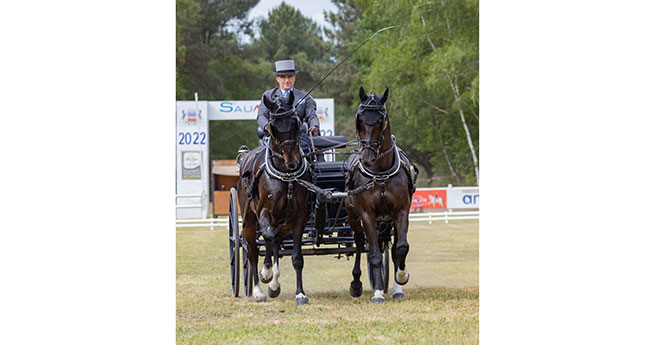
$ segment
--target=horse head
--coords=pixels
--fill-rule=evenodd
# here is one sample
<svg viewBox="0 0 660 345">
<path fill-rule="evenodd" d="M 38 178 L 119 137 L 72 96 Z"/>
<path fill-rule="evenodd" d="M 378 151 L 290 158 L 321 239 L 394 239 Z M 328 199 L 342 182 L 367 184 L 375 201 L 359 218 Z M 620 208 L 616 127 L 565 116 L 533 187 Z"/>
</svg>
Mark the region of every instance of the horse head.
<svg viewBox="0 0 660 345">
<path fill-rule="evenodd" d="M 275 156 L 283 158 L 285 167 L 289 171 L 293 171 L 299 168 L 302 161 L 302 157 L 299 145 L 301 124 L 293 106 L 294 98 L 293 92 L 289 92 L 288 98 L 277 98 L 272 102 L 267 96 L 263 95 L 263 102 L 270 112 L 270 118 L 266 126 L 266 129 L 270 135 L 271 139 L 271 149 L 275 152 Z"/>
<path fill-rule="evenodd" d="M 387 101 L 389 88 L 384 93 L 379 96 L 372 92 L 368 96 L 362 87 L 360 87 L 359 94 L 361 103 L 355 117 L 356 132 L 360 147 L 360 158 L 363 165 L 368 168 L 372 166 L 381 156 L 381 150 L 385 139 L 389 139 L 389 122 L 386 110 L 385 103 Z"/>
</svg>

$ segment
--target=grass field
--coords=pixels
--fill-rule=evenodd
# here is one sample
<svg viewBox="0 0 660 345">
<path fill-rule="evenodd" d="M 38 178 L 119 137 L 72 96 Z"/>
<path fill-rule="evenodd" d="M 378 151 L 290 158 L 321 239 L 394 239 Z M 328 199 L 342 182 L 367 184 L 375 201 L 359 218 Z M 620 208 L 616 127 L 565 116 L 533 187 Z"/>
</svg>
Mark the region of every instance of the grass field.
<svg viewBox="0 0 660 345">
<path fill-rule="evenodd" d="M 232 297 L 229 271 L 228 236 L 226 228 L 213 230 L 190 228 L 177 230 L 177 272 L 176 331 L 177 343 L 184 344 L 389 344 L 412 343 L 455 344 L 478 344 L 479 287 L 478 274 L 479 249 L 478 240 L 478 220 L 445 222 L 413 222 L 409 231 L 410 252 L 407 259 L 410 281 L 404 286 L 405 300 L 399 302 L 391 299 L 391 291 L 387 294 L 385 304 L 375 305 L 371 303 L 372 291 L 369 286 L 368 276 L 363 255 L 362 266 L 363 295 L 359 298 L 352 298 L 349 293 L 353 260 L 328 256 L 306 256 L 303 274 L 305 291 L 310 300 L 308 305 L 295 307 L 295 276 L 290 257 L 284 257 L 280 262 L 282 292 L 278 298 L 259 303 Z M 263 291 L 267 289 L 266 284 L 261 284 Z"/>
</svg>

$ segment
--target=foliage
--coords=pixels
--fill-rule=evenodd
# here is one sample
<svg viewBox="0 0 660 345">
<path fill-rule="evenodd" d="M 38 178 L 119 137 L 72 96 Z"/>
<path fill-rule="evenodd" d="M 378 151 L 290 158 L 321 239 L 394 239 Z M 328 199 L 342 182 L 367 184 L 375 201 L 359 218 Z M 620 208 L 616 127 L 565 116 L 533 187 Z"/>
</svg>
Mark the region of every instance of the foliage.
<svg viewBox="0 0 660 345">
<path fill-rule="evenodd" d="M 257 23 L 249 21 L 246 15 L 258 0 L 177 0 L 177 99 L 192 99 L 195 91 L 203 99 L 258 99 L 263 91 L 277 85 L 272 74 L 274 61 L 281 59 L 295 59 L 298 72 L 296 87 L 308 91 L 339 62 L 379 29 L 395 25 L 394 29 L 380 33 L 328 77 L 311 95 L 317 98 L 333 98 L 335 102 L 335 127 L 337 134 L 354 137 L 353 116 L 358 105 L 357 91 L 360 86 L 381 94 L 389 86 L 391 95 L 387 105 L 397 143 L 422 170 L 420 185 L 469 185 L 477 183 L 471 143 L 476 157 L 479 151 L 479 8 L 477 0 L 414 0 L 392 1 L 366 0 L 332 0 L 339 10 L 324 12 L 330 28 L 323 31 L 316 23 L 285 2 L 271 10 L 266 18 Z M 211 127 L 211 158 L 233 159 L 236 148 L 242 144 L 256 145 L 255 121 L 241 121 L 231 124 L 213 120 Z M 252 41 L 242 44 L 238 39 L 238 35 L 248 35 Z"/>
<path fill-rule="evenodd" d="M 362 1 L 364 15 L 357 21 L 361 30 L 350 44 L 356 45 L 378 29 L 397 24 L 396 28 L 387 32 L 387 36 L 378 38 L 378 44 L 369 45 L 359 51 L 355 59 L 362 72 L 355 82 L 353 88 L 361 86 L 381 93 L 388 86 L 391 90 L 391 100 L 387 103 L 399 145 L 410 154 L 411 158 L 426 170 L 426 175 L 437 175 L 446 176 L 441 182 L 459 184 L 476 184 L 470 151 L 459 114 L 459 109 L 468 114 L 478 114 L 478 3 L 474 1 L 407 0 L 394 2 Z M 466 119 L 478 155 L 478 116 L 469 115 Z"/>
</svg>

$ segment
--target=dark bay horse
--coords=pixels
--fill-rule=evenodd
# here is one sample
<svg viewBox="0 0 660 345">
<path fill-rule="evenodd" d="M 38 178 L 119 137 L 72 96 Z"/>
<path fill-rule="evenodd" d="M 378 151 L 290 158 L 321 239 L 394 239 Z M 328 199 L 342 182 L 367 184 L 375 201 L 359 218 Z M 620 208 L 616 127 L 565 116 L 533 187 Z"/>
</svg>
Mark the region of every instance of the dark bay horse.
<svg viewBox="0 0 660 345">
<path fill-rule="evenodd" d="M 394 239 L 392 243 L 391 254 L 395 269 L 393 292 L 393 299 L 403 299 L 404 295 L 401 286 L 408 282 L 409 276 L 405 263 L 406 256 L 409 250 L 407 239 L 409 210 L 418 170 L 410 161 L 402 150 L 398 148 L 392 135 L 385 106 L 388 96 L 388 89 L 380 96 L 373 93 L 367 95 L 361 86 L 359 93 L 361 103 L 355 117 L 356 132 L 360 146 L 359 153 L 350 156 L 348 162 L 349 175 L 347 175 L 346 188 L 348 195 L 345 202 L 349 223 L 354 233 L 357 251 L 355 263 L 352 273 L 354 278 L 350 286 L 350 292 L 353 297 L 359 297 L 362 293 L 360 259 L 366 237 L 369 246 L 368 261 L 374 285 L 374 295 L 371 302 L 378 303 L 384 302 L 383 265 L 383 252 L 391 237 L 390 230 L 394 227 Z"/>
<path fill-rule="evenodd" d="M 243 234 L 248 246 L 248 256 L 254 283 L 251 296 L 258 302 L 266 301 L 266 297 L 259 286 L 259 280 L 269 284 L 268 293 L 271 298 L 277 297 L 280 292 L 278 260 L 280 247 L 284 237 L 292 233 L 294 244 L 292 259 L 297 281 L 296 298 L 296 305 L 308 304 L 308 298 L 303 291 L 302 272 L 304 263 L 302 253 L 302 237 L 307 217 L 309 192 L 295 181 L 300 180 L 311 181 L 310 170 L 300 146 L 300 132 L 301 124 L 293 107 L 294 97 L 292 91 L 287 98 L 280 98 L 273 102 L 264 96 L 263 102 L 270 112 L 270 119 L 265 128 L 270 135 L 265 145 L 252 150 L 240 160 L 240 181 L 238 187 L 238 199 L 241 207 L 243 219 Z M 260 230 L 265 243 L 266 253 L 262 270 L 257 274 L 258 249 L 257 244 L 257 230 Z"/>
</svg>

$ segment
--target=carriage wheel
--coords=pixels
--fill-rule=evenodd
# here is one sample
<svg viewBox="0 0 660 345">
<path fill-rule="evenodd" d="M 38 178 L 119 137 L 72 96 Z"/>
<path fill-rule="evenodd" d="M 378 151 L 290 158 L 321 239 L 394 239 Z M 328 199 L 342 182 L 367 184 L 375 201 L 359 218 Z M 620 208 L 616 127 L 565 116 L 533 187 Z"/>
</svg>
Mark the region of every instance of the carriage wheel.
<svg viewBox="0 0 660 345">
<path fill-rule="evenodd" d="M 252 295 L 253 287 L 253 279 L 252 275 L 253 275 L 251 266 L 249 261 L 248 254 L 247 246 L 242 246 L 243 260 L 243 271 L 244 293 L 245 297 L 249 297 Z"/>
<path fill-rule="evenodd" d="M 232 187 L 230 191 L 229 206 L 229 240 L 230 262 L 230 267 L 232 290 L 232 295 L 235 297 L 239 297 L 240 264 L 240 258 L 239 251 L 241 244 L 239 234 L 237 204 L 237 198 L 236 189 Z"/>
</svg>

